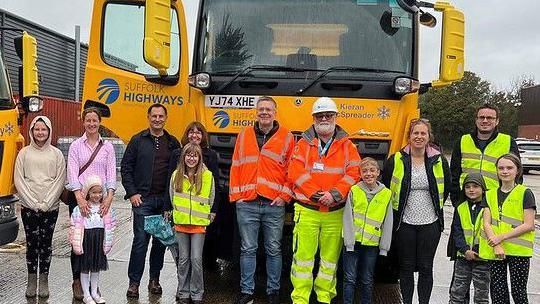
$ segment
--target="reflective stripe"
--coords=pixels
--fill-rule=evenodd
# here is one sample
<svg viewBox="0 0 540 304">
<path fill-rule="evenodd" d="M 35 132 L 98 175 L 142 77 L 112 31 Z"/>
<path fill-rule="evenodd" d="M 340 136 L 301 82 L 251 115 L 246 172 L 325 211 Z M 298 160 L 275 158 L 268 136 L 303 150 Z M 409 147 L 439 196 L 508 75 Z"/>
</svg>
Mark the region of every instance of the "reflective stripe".
<svg viewBox="0 0 540 304">
<path fill-rule="evenodd" d="M 291 140 L 293 136 L 292 133 L 289 132 L 286 137 L 285 140 L 286 145 L 284 145 L 282 150 L 280 154 L 284 156 L 286 152 L 289 148 L 290 144 L 291 144 Z M 292 143 L 293 144 L 294 144 L 294 140 Z"/>
<path fill-rule="evenodd" d="M 400 178 L 396 176 L 392 176 L 391 181 L 392 182 L 398 184 L 400 183 Z"/>
<path fill-rule="evenodd" d="M 490 178 L 496 180 L 498 180 L 498 175 L 495 173 L 484 171 L 481 172 L 482 176 Z"/>
<path fill-rule="evenodd" d="M 465 236 L 473 236 L 473 230 L 469 229 L 463 229 L 463 232 Z"/>
<path fill-rule="evenodd" d="M 309 173 L 306 173 L 302 175 L 296 180 L 296 183 L 295 181 L 296 186 L 301 187 L 301 185 L 307 181 L 311 177 Z"/>
<path fill-rule="evenodd" d="M 355 212 L 354 214 L 354 218 L 357 219 L 363 220 L 366 224 L 368 224 L 377 228 L 379 228 L 381 227 L 383 223 L 366 217 L 364 214 L 357 213 Z"/>
<path fill-rule="evenodd" d="M 499 220 L 498 220 L 494 218 L 492 218 L 491 221 L 491 225 L 495 226 L 499 226 Z"/>
<path fill-rule="evenodd" d="M 302 201 L 302 200 L 305 201 L 309 201 L 309 200 L 304 194 L 297 192 L 295 192 L 294 195 L 296 199 Z"/>
<path fill-rule="evenodd" d="M 463 160 L 464 159 L 470 159 L 479 160 L 481 159 L 481 155 L 480 154 L 472 153 L 463 153 L 461 155 Z"/>
<path fill-rule="evenodd" d="M 291 275 L 296 278 L 303 279 L 312 279 L 312 274 L 311 272 L 307 273 L 301 272 L 297 272 L 296 270 L 292 269 L 291 271 Z"/>
<path fill-rule="evenodd" d="M 238 187 L 232 187 L 230 190 L 230 194 L 235 194 L 240 193 L 242 192 L 256 189 L 256 184 L 248 184 Z"/>
<path fill-rule="evenodd" d="M 443 184 L 444 182 L 444 177 L 437 177 L 436 180 L 437 184 Z"/>
<path fill-rule="evenodd" d="M 258 177 L 257 179 L 257 183 L 259 183 L 265 185 L 274 190 L 287 193 L 287 194 L 292 195 L 292 191 L 287 187 L 273 182 L 271 182 L 262 177 Z"/>
<path fill-rule="evenodd" d="M 317 275 L 317 278 L 320 278 L 326 280 L 331 281 L 335 278 L 334 277 L 333 275 L 329 275 L 325 273 L 323 273 L 320 269 Z"/>
<path fill-rule="evenodd" d="M 362 227 L 357 227 L 356 233 L 360 233 L 369 240 L 376 242 L 379 242 L 380 238 L 381 237 L 372 234 L 368 232 L 364 231 Z"/>
<path fill-rule="evenodd" d="M 260 153 L 260 154 L 270 158 L 276 162 L 280 163 L 281 162 L 283 161 L 283 157 L 280 155 L 279 155 L 276 153 L 269 150 L 267 150 L 263 148 Z"/>
<path fill-rule="evenodd" d="M 523 222 L 519 220 L 506 216 L 502 214 L 500 216 L 500 221 L 501 221 L 508 224 L 513 226 L 513 228 L 515 228 L 520 225 L 524 223 Z"/>
<path fill-rule="evenodd" d="M 293 261 L 295 265 L 302 267 L 313 267 L 314 265 L 314 261 L 310 260 L 312 261 L 299 261 L 295 259 Z"/>
<path fill-rule="evenodd" d="M 354 179 L 348 175 L 345 175 L 343 179 L 349 184 L 352 186 L 353 185 L 356 183 Z"/>
<path fill-rule="evenodd" d="M 498 177 L 496 173 L 485 171 L 481 171 L 480 169 L 472 168 L 462 168 L 462 172 L 468 174 L 476 173 L 480 173 L 483 177 L 485 177 L 493 179 L 498 180 Z"/>
<path fill-rule="evenodd" d="M 193 195 L 189 196 L 191 195 L 187 193 L 174 192 L 174 196 L 177 196 L 183 198 L 202 204 L 210 204 L 209 199 L 204 197 Z"/>
<path fill-rule="evenodd" d="M 470 168 L 464 167 L 466 168 L 462 168 L 462 173 L 472 174 L 473 173 L 480 173 L 481 171 L 480 169 L 476 168 Z"/>
<path fill-rule="evenodd" d="M 193 210 L 189 210 L 191 209 L 181 206 L 176 205 L 174 206 L 175 210 L 176 210 L 183 213 L 188 214 L 192 216 L 204 219 L 210 219 L 210 214 L 208 214 L 200 212 Z"/>
<path fill-rule="evenodd" d="M 233 160 L 232 165 L 233 166 L 238 166 L 249 163 L 256 163 L 258 160 L 258 156 L 250 156 L 246 157 L 241 157 L 241 158 L 237 160 Z"/>
<path fill-rule="evenodd" d="M 487 155 L 484 154 L 483 159 L 488 161 L 494 164 L 496 164 L 497 160 L 498 160 L 498 158 Z"/>
<path fill-rule="evenodd" d="M 245 129 L 241 131 L 238 136 L 239 138 L 238 142 L 239 142 L 240 145 L 239 150 L 239 158 L 242 159 L 244 155 L 244 143 L 243 138 L 245 133 Z"/>
<path fill-rule="evenodd" d="M 358 161 L 350 161 L 347 167 L 354 166 L 359 166 L 360 164 L 360 162 Z"/>
<path fill-rule="evenodd" d="M 335 270 L 336 268 L 336 264 L 331 262 L 326 261 L 322 259 L 321 258 L 320 263 L 321 265 L 326 268 L 330 270 Z"/>
<path fill-rule="evenodd" d="M 340 167 L 326 167 L 326 165 L 324 169 L 322 172 L 332 174 L 344 174 L 344 169 Z M 310 168 L 310 171 L 311 173 L 316 172 L 321 172 L 320 170 L 315 170 L 312 168 Z"/>
<path fill-rule="evenodd" d="M 533 242 L 526 240 L 518 238 L 511 238 L 504 241 L 505 242 L 530 248 L 532 249 L 533 247 Z"/>
</svg>

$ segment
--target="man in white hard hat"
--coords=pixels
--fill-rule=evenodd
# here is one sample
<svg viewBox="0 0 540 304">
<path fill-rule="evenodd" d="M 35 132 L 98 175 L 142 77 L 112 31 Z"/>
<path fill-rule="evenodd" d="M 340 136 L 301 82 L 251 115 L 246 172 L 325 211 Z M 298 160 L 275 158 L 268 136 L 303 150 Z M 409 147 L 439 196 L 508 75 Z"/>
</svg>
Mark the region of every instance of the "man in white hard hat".
<svg viewBox="0 0 540 304">
<path fill-rule="evenodd" d="M 291 295 L 292 302 L 296 304 L 308 304 L 312 289 L 316 291 L 318 303 L 329 303 L 336 295 L 336 269 L 342 246 L 342 221 L 343 209 L 349 190 L 360 178 L 359 162 L 360 158 L 355 145 L 348 139 L 348 135 L 336 122 L 338 110 L 335 103 L 331 98 L 322 97 L 317 99 L 312 108 L 313 124 L 309 129 L 305 131 L 295 148 L 288 172 L 288 177 L 293 186 L 295 206 L 295 226 L 293 234 L 293 248 L 294 256 L 291 271 L 291 279 L 294 289 Z M 320 252 L 320 260 L 318 272 L 314 281 L 312 273 L 317 248 Z"/>
</svg>

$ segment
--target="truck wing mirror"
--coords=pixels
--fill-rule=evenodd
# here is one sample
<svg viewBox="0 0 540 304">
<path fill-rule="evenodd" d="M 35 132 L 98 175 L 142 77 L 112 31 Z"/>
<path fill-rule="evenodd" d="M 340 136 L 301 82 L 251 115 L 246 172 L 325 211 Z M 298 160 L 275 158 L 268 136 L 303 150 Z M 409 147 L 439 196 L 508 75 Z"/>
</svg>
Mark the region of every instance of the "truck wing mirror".
<svg viewBox="0 0 540 304">
<path fill-rule="evenodd" d="M 167 70 L 170 64 L 170 45 L 171 15 L 170 0 L 146 0 L 145 13 L 144 46 L 144 58 L 146 62 L 157 69 L 160 75 L 167 75 Z"/>
<path fill-rule="evenodd" d="M 436 2 L 434 6 L 435 10 L 442 12 L 442 20 L 441 49 L 440 62 L 439 79 L 432 81 L 432 87 L 439 87 L 448 85 L 455 81 L 460 80 L 464 74 L 464 42 L 465 38 L 464 33 L 464 25 L 465 23 L 464 14 L 446 2 Z"/>
<path fill-rule="evenodd" d="M 22 65 L 19 69 L 19 97 L 24 110 L 27 112 L 37 112 L 41 110 L 43 106 L 42 100 L 39 96 L 39 86 L 37 62 L 37 43 L 36 39 L 25 31 L 24 30 L 22 36 L 14 38 L 15 51 L 22 62 Z"/>
</svg>

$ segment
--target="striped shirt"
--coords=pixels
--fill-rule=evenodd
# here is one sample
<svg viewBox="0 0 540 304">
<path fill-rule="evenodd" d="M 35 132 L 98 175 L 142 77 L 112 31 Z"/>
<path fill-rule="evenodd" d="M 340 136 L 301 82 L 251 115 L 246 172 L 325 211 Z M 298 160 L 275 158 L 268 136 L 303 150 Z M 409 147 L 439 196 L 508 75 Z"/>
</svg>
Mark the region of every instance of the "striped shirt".
<svg viewBox="0 0 540 304">
<path fill-rule="evenodd" d="M 92 175 L 98 175 L 102 180 L 106 189 L 116 189 L 116 158 L 114 148 L 111 142 L 104 140 L 100 136 L 99 141 L 103 141 L 103 145 L 93 161 L 87 169 L 79 176 L 79 170 L 87 163 L 96 147 L 97 147 L 97 143 L 94 147 L 90 146 L 87 139 L 86 133 L 76 140 L 70 145 L 67 164 L 67 176 L 68 182 L 67 189 L 73 191 L 82 189 L 85 179 Z"/>
</svg>

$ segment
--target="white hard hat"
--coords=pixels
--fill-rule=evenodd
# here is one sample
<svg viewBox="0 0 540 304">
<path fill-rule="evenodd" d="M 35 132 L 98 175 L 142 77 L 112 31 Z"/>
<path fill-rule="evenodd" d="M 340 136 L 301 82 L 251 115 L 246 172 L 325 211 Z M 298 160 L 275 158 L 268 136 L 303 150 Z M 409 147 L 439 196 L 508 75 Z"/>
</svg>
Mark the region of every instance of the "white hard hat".
<svg viewBox="0 0 540 304">
<path fill-rule="evenodd" d="M 317 113 L 326 112 L 331 112 L 338 113 L 337 107 L 335 103 L 331 98 L 327 97 L 322 97 L 317 99 L 313 105 L 312 111 L 312 115 Z"/>
</svg>

